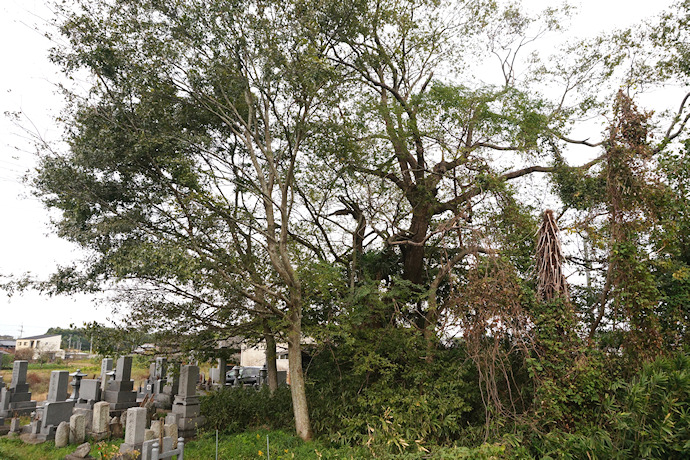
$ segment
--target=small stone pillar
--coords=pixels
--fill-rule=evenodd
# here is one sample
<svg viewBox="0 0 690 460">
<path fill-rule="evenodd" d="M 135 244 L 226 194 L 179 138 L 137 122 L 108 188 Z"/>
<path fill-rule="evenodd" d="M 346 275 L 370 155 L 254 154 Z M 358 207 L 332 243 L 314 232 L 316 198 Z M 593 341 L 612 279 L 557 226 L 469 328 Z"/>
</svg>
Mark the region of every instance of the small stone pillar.
<svg viewBox="0 0 690 460">
<path fill-rule="evenodd" d="M 142 407 L 132 407 L 127 410 L 126 415 L 125 442 L 120 446 L 120 453 L 131 452 L 135 450 L 141 451 L 142 445 L 144 441 L 146 426 L 146 409 Z"/>
<path fill-rule="evenodd" d="M 85 416 L 82 414 L 75 414 L 70 417 L 70 427 L 69 438 L 70 444 L 81 444 L 84 442 L 86 433 L 86 427 Z"/>
</svg>

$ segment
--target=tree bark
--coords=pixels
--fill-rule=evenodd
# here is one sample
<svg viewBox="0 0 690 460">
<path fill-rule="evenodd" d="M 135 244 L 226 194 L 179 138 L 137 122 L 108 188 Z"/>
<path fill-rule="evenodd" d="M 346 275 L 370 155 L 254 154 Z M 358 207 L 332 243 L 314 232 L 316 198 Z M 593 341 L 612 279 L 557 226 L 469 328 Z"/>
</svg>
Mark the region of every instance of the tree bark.
<svg viewBox="0 0 690 460">
<path fill-rule="evenodd" d="M 423 280 L 425 249 L 424 241 L 426 237 L 431 217 L 428 206 L 425 206 L 420 209 L 414 209 L 412 218 L 409 229 L 409 241 L 413 244 L 407 244 L 403 246 L 403 266 L 404 270 L 403 275 L 404 279 L 421 286 Z"/>
<path fill-rule="evenodd" d="M 288 332 L 288 353 L 290 385 L 295 421 L 295 426 L 298 436 L 303 440 L 308 441 L 312 440 L 313 436 L 308 410 L 306 395 L 306 390 L 302 366 L 301 343 L 301 318 L 298 313 L 292 312 L 290 316 L 290 324 Z"/>
</svg>

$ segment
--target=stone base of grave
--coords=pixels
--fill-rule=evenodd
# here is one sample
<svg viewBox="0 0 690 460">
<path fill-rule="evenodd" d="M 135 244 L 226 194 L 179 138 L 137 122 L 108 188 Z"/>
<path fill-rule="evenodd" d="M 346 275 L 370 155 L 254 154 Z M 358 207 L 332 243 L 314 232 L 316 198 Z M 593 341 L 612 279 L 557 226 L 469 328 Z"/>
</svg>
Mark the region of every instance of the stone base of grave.
<svg viewBox="0 0 690 460">
<path fill-rule="evenodd" d="M 23 415 L 29 415 L 36 410 L 36 401 L 18 401 L 16 402 L 11 402 L 8 409 L 4 413 L 0 413 L 0 416 L 5 417 L 16 415 L 22 416 Z"/>
<path fill-rule="evenodd" d="M 178 422 L 178 436 L 182 437 L 186 440 L 195 437 L 197 434 L 197 430 L 205 424 L 206 420 L 205 416 L 197 416 L 199 417 L 180 418 Z"/>
<path fill-rule="evenodd" d="M 44 442 L 45 441 L 38 440 L 35 435 L 24 433 L 19 436 L 19 438 L 26 444 L 39 444 Z"/>
<path fill-rule="evenodd" d="M 94 432 L 88 432 L 89 436 L 94 440 L 97 441 L 101 441 L 108 438 L 110 433 L 107 430 L 106 432 L 102 432 L 98 433 Z"/>
<path fill-rule="evenodd" d="M 105 394 L 104 400 L 110 404 L 110 411 L 118 411 L 125 410 L 138 405 L 136 399 L 137 395 L 135 391 L 133 391 L 133 381 L 109 381 Z"/>
<path fill-rule="evenodd" d="M 130 454 L 130 455 L 135 451 L 139 452 L 139 455 L 141 454 L 143 443 L 141 444 L 131 445 L 127 443 L 122 443 L 120 446 L 119 452 L 122 454 Z M 140 458 L 138 455 L 137 458 Z"/>
<path fill-rule="evenodd" d="M 168 410 L 172 410 L 173 396 L 165 393 L 159 393 L 154 396 L 155 407 L 159 409 Z"/>
<path fill-rule="evenodd" d="M 41 432 L 35 435 L 35 439 L 41 442 L 45 442 L 49 440 L 53 440 L 55 439 L 55 435 L 57 428 L 57 426 L 53 425 L 51 425 L 41 430 Z"/>
</svg>

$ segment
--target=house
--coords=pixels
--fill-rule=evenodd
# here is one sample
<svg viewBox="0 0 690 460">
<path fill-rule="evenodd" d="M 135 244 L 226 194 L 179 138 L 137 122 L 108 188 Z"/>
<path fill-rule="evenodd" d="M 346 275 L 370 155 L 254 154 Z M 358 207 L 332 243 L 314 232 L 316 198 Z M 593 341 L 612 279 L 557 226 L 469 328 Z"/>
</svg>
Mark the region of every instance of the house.
<svg viewBox="0 0 690 460">
<path fill-rule="evenodd" d="M 266 352 L 265 341 L 257 344 L 247 343 L 241 343 L 240 366 L 245 367 L 255 366 L 259 367 L 263 366 L 266 361 Z M 276 366 L 278 371 L 287 371 L 289 367 L 287 353 L 287 343 L 276 343 Z"/>
<path fill-rule="evenodd" d="M 0 351 L 7 352 L 5 353 L 13 354 L 15 350 L 16 342 L 15 340 L 7 340 L 4 339 L 0 340 Z"/>
<path fill-rule="evenodd" d="M 43 354 L 47 354 L 52 357 L 56 357 L 64 359 L 65 355 L 65 351 L 61 349 L 62 335 L 45 334 L 45 335 L 26 337 L 16 339 L 16 351 L 19 351 L 23 349 L 33 349 L 33 359 L 36 359 Z"/>
</svg>

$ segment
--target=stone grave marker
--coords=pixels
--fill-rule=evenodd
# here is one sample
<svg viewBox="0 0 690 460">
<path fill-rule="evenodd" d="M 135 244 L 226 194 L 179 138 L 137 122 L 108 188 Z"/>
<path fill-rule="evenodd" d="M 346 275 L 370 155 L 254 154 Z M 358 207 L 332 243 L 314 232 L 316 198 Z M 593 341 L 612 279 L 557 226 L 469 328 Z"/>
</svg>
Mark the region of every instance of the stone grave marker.
<svg viewBox="0 0 690 460">
<path fill-rule="evenodd" d="M 20 415 L 27 415 L 36 410 L 36 401 L 31 401 L 31 393 L 29 390 L 29 386 L 26 380 L 28 365 L 28 361 L 14 361 L 11 382 L 9 388 L 5 387 L 0 389 L 0 417 L 8 417 L 16 413 Z"/>
<path fill-rule="evenodd" d="M 55 435 L 55 445 L 57 448 L 64 447 L 69 443 L 69 437 L 70 429 L 69 422 L 61 422 L 58 426 Z"/>
<path fill-rule="evenodd" d="M 55 438 L 57 428 L 60 423 L 70 420 L 74 406 L 74 400 L 67 400 L 67 389 L 69 381 L 69 375 L 68 371 L 52 371 L 50 379 L 48 395 L 45 404 L 37 409 L 40 413 L 40 430 L 36 435 L 37 439 L 44 441 L 51 440 Z"/>
<path fill-rule="evenodd" d="M 199 366 L 183 365 L 180 370 L 179 392 L 173 403 L 172 412 L 179 415 L 178 426 L 180 436 L 187 438 L 194 436 L 198 427 L 202 426 L 206 419 L 200 415 L 200 402 L 199 397 L 196 392 L 196 387 L 199 377 Z"/>
<path fill-rule="evenodd" d="M 94 404 L 92 417 L 91 436 L 97 440 L 102 440 L 108 436 L 109 426 L 109 413 L 110 407 L 108 402 L 100 401 Z"/>
<path fill-rule="evenodd" d="M 101 394 L 104 398 L 105 394 L 106 387 L 108 380 L 108 373 L 112 371 L 113 366 L 113 362 L 112 358 L 104 358 L 102 361 L 100 379 L 101 390 Z"/>
<path fill-rule="evenodd" d="M 84 414 L 74 414 L 70 417 L 69 424 L 69 440 L 70 444 L 80 444 L 84 442 L 86 433 L 86 427 L 85 418 Z"/>
<path fill-rule="evenodd" d="M 134 391 L 134 383 L 131 379 L 132 356 L 127 356 L 118 358 L 115 374 L 115 379 L 107 382 L 105 394 L 105 399 L 110 405 L 110 410 L 122 410 L 137 406 L 136 395 L 136 391 Z"/>
<path fill-rule="evenodd" d="M 146 426 L 146 409 L 141 407 L 132 407 L 127 410 L 126 415 L 125 442 L 121 444 L 120 453 L 131 452 L 135 450 L 141 451 L 142 445 L 144 441 Z"/>
</svg>

